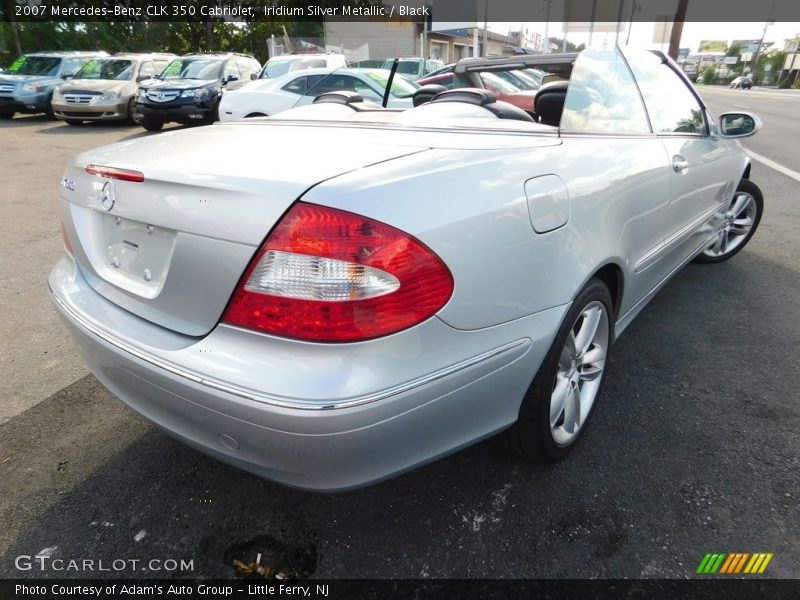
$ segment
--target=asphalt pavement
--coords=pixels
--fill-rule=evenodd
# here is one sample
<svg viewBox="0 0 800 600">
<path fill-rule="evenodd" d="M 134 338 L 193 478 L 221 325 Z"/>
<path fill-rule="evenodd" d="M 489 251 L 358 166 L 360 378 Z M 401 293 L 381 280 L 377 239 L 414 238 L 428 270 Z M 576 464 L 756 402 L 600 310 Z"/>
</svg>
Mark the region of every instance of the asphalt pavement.
<svg viewBox="0 0 800 600">
<path fill-rule="evenodd" d="M 800 577 L 800 409 L 794 375 L 800 370 L 800 257 L 798 181 L 754 161 L 752 177 L 763 189 L 767 207 L 759 230 L 744 252 L 720 265 L 689 265 L 664 288 L 614 345 L 604 394 L 580 444 L 566 460 L 551 466 L 526 465 L 487 441 L 383 484 L 343 494 L 321 495 L 289 489 L 228 467 L 176 442 L 129 411 L 84 370 L 46 300 L 44 278 L 61 251 L 54 198 L 66 159 L 81 149 L 142 134 L 134 128 L 95 125 L 80 130 L 28 117 L 0 124 L 6 150 L 0 199 L 3 256 L 2 275 L 15 284 L 0 291 L 4 312 L 2 363 L 6 422 L 0 425 L 0 523 L 0 577 L 109 576 L 108 572 L 19 571 L 14 558 L 42 552 L 56 559 L 192 560 L 191 570 L 172 572 L 137 566 L 109 574 L 148 577 L 235 575 L 231 559 L 261 552 L 272 565 L 315 577 L 691 577 L 707 552 L 773 552 L 765 577 Z M 703 88 L 701 92 L 714 111 L 735 110 L 740 96 L 764 104 L 764 146 L 748 139 L 745 146 L 794 170 L 800 167 L 791 107 L 778 100 Z"/>
</svg>

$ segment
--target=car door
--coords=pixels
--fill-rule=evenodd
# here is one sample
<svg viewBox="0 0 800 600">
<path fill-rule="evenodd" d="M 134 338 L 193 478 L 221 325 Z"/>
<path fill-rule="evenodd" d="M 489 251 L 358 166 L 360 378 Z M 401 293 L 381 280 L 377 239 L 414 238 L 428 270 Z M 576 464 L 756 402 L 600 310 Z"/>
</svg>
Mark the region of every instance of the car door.
<svg viewBox="0 0 800 600">
<path fill-rule="evenodd" d="M 624 268 L 625 289 L 619 314 L 620 318 L 633 309 L 665 278 L 663 272 L 654 266 L 665 236 L 669 213 L 669 163 L 664 147 L 651 129 L 642 99 L 627 64 L 618 50 L 589 49 L 582 52 L 577 58 L 570 77 L 559 125 L 563 146 L 556 151 L 551 149 L 553 170 L 565 183 L 568 198 L 567 225 L 580 234 L 580 243 L 574 251 L 585 256 L 588 264 L 598 264 L 609 253 Z"/>
<path fill-rule="evenodd" d="M 717 212 L 723 209 L 738 183 L 736 171 L 738 163 L 727 142 L 712 133 L 706 119 L 705 107 L 674 65 L 665 56 L 650 52 L 626 50 L 625 54 L 643 97 L 654 130 L 669 157 L 670 165 L 670 198 L 668 228 L 660 258 L 665 269 L 672 270 L 706 242 L 710 232 L 709 223 Z"/>
</svg>

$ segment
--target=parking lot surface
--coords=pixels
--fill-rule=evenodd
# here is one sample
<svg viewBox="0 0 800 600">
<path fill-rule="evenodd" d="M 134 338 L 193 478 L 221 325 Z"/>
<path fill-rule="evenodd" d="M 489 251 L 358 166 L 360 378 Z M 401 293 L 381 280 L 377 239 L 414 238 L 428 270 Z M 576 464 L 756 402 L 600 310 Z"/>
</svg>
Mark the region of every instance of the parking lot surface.
<svg viewBox="0 0 800 600">
<path fill-rule="evenodd" d="M 84 149 L 145 134 L 138 128 L 97 124 L 78 129 L 33 116 L 0 123 L 4 142 L 4 185 L 0 191 L 3 319 L 1 360 L 0 475 L 5 490 L 0 499 L 0 577 L 56 576 L 49 571 L 15 569 L 15 556 L 40 553 L 66 559 L 187 559 L 193 561 L 190 573 L 133 569 L 110 575 L 157 577 L 235 575 L 231 557 L 259 549 L 276 564 L 313 577 L 691 577 L 707 552 L 773 552 L 766 577 L 800 577 L 800 407 L 794 376 L 800 369 L 800 210 L 797 180 L 754 161 L 751 178 L 763 189 L 767 207 L 758 232 L 744 251 L 720 265 L 690 265 L 663 289 L 614 346 L 604 394 L 581 443 L 566 460 L 551 466 L 528 465 L 486 442 L 380 485 L 343 494 L 319 495 L 285 488 L 223 465 L 167 437 L 127 409 L 85 371 L 46 297 L 46 276 L 62 249 L 55 204 L 60 176 L 68 158 Z M 775 135 L 745 141 L 745 146 L 793 169 L 800 128 L 784 115 L 800 106 L 800 96 L 786 107 L 783 100 L 702 89 L 713 111 L 734 110 L 742 97 L 763 104 L 764 134 L 774 127 Z M 59 575 L 91 577 L 110 573 L 74 572 Z"/>
</svg>

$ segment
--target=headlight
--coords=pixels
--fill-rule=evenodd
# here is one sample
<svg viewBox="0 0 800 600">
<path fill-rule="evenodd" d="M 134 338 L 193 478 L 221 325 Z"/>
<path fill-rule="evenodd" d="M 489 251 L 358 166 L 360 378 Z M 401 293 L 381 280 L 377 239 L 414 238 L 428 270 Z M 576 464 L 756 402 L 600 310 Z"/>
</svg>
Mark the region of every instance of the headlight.
<svg viewBox="0 0 800 600">
<path fill-rule="evenodd" d="M 33 83 L 28 83 L 21 85 L 21 93 L 35 93 L 43 87 L 40 83 L 35 82 Z"/>
<path fill-rule="evenodd" d="M 54 91 L 53 96 L 53 100 L 55 101 L 59 101 L 63 100 L 63 96 L 60 90 L 61 89 L 56 88 Z"/>
<path fill-rule="evenodd" d="M 205 88 L 198 88 L 194 89 L 186 90 L 181 93 L 181 98 L 190 98 L 199 99 L 203 96 L 205 92 Z"/>
<path fill-rule="evenodd" d="M 119 93 L 112 91 L 105 91 L 102 95 L 95 97 L 94 103 L 99 104 L 105 104 L 112 103 L 116 102 L 119 98 Z"/>
<path fill-rule="evenodd" d="M 137 93 L 137 101 L 140 102 L 146 102 L 146 90 L 143 89 L 139 89 Z"/>
</svg>

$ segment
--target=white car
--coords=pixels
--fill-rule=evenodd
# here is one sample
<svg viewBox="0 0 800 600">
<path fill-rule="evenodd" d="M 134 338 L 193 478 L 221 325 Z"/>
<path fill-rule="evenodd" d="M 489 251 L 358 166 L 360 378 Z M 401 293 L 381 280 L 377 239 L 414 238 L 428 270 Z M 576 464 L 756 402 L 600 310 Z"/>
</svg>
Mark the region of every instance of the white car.
<svg viewBox="0 0 800 600">
<path fill-rule="evenodd" d="M 238 90 L 224 93 L 219 108 L 220 121 L 233 121 L 251 117 L 270 116 L 294 107 L 311 104 L 317 96 L 328 92 L 345 90 L 357 92 L 366 100 L 381 105 L 389 73 L 382 69 L 308 69 L 289 73 L 279 77 L 254 81 Z M 418 86 L 397 75 L 393 80 L 387 107 L 404 109 L 413 107 L 412 97 Z"/>
</svg>

